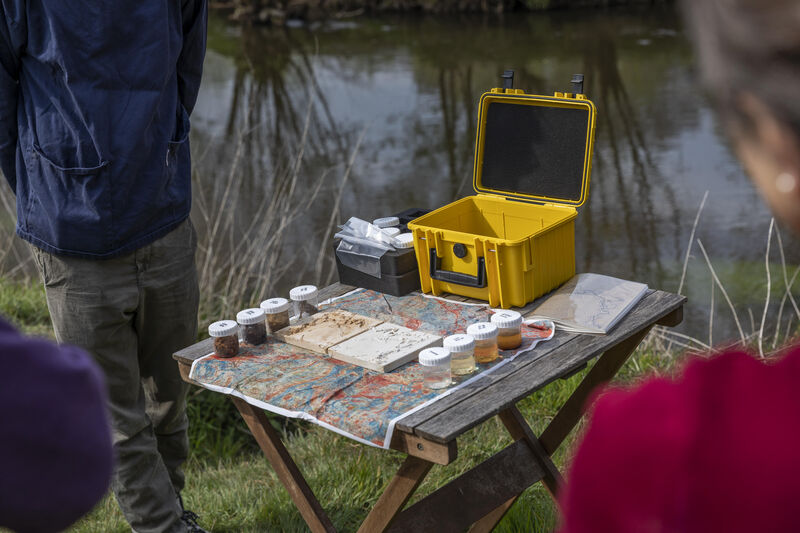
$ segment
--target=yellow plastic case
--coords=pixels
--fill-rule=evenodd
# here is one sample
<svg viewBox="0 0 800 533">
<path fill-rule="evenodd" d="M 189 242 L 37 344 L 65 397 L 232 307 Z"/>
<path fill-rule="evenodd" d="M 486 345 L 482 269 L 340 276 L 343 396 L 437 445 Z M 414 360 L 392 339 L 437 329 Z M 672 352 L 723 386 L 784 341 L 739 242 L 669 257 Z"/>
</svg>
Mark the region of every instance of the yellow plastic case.
<svg viewBox="0 0 800 533">
<path fill-rule="evenodd" d="M 473 185 L 477 195 L 464 198 L 440 208 L 409 223 L 408 227 L 413 233 L 422 291 L 436 295 L 446 292 L 488 301 L 494 307 L 520 307 L 553 289 L 575 274 L 574 225 L 578 207 L 585 202 L 589 187 L 595 131 L 595 106 L 582 93 L 582 79 L 578 85 L 573 78 L 574 93 L 557 93 L 552 97 L 526 94 L 517 88 L 493 89 L 480 98 Z"/>
</svg>

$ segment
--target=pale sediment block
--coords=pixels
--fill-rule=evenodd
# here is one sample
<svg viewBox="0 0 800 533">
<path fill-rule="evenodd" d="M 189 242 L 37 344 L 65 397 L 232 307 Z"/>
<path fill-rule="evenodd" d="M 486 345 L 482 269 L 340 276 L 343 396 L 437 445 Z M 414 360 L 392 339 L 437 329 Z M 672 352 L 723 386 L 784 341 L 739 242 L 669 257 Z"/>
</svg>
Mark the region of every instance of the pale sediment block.
<svg viewBox="0 0 800 533">
<path fill-rule="evenodd" d="M 442 337 L 392 324 L 384 323 L 348 339 L 329 348 L 328 352 L 330 356 L 342 361 L 380 372 L 388 372 L 416 358 L 421 350 L 429 347 L 442 345 Z"/>
<path fill-rule="evenodd" d="M 328 348 L 382 323 L 382 320 L 372 318 L 341 310 L 330 310 L 315 314 L 295 324 L 276 332 L 275 336 L 286 343 L 324 354 Z"/>
</svg>

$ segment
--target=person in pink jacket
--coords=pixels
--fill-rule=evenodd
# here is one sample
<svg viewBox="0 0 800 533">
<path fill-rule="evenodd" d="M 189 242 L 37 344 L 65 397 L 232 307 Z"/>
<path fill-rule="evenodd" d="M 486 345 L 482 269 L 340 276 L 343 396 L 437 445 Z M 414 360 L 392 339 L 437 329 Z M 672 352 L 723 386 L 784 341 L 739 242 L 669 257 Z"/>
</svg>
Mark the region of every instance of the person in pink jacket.
<svg viewBox="0 0 800 533">
<path fill-rule="evenodd" d="M 631 389 L 611 389 L 601 393 L 591 405 L 588 426 L 575 454 L 560 501 L 563 512 L 562 533 L 783 532 L 800 531 L 800 374 L 800 346 L 762 362 L 746 352 L 732 351 L 710 358 L 691 359 L 676 379 L 652 378 Z M 694 40 L 703 78 L 737 154 L 765 201 L 782 221 L 800 234 L 800 4 L 795 0 L 683 0 L 686 19 Z"/>
</svg>

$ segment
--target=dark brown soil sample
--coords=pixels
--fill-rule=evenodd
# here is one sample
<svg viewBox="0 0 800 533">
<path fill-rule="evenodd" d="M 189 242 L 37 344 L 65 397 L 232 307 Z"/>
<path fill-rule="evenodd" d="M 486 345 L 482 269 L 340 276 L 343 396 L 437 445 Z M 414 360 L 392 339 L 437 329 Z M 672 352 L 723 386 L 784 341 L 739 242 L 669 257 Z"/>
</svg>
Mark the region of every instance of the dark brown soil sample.
<svg viewBox="0 0 800 533">
<path fill-rule="evenodd" d="M 231 335 L 227 336 L 214 338 L 214 348 L 217 356 L 227 358 L 232 357 L 237 355 L 239 350 L 239 343 L 236 335 Z"/>
</svg>

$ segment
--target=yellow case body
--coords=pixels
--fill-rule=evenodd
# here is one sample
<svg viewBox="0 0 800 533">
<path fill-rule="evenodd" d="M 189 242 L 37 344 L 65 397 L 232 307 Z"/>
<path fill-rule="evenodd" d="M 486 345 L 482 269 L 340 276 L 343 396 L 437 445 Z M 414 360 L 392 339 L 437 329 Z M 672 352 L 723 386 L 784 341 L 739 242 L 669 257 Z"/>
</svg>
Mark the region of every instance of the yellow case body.
<svg viewBox="0 0 800 533">
<path fill-rule="evenodd" d="M 476 143 L 473 187 L 478 195 L 463 198 L 420 217 L 407 225 L 412 232 L 423 292 L 435 294 L 450 293 L 487 301 L 494 307 L 521 307 L 558 286 L 575 274 L 574 221 L 577 215 L 576 207 L 585 203 L 588 192 L 595 132 L 595 107 L 585 96 L 558 93 L 553 97 L 530 95 L 516 89 L 494 89 L 481 97 Z M 582 172 L 578 195 L 571 198 L 555 198 L 533 192 L 501 190 L 486 186 L 482 181 L 487 114 L 492 103 L 566 108 L 586 112 L 585 146 L 575 148 L 583 150 Z"/>
</svg>

